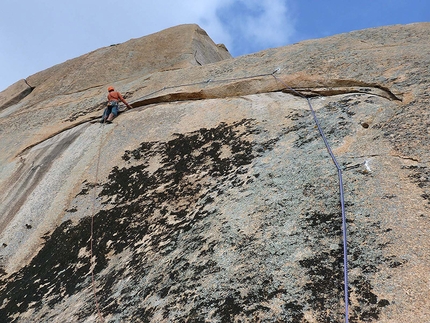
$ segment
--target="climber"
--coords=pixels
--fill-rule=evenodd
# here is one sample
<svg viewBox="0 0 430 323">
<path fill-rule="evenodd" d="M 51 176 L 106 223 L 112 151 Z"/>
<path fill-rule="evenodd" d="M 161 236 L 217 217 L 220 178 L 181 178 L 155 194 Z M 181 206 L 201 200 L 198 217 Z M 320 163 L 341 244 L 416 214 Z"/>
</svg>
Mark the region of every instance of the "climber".
<svg viewBox="0 0 430 323">
<path fill-rule="evenodd" d="M 119 92 L 114 90 L 113 86 L 109 86 L 108 89 L 108 103 L 103 115 L 101 122 L 102 123 L 106 122 L 107 123 L 111 123 L 114 118 L 118 115 L 118 107 L 119 101 L 123 102 L 127 107 L 127 108 L 131 109 L 132 108 L 125 100 Z"/>
</svg>

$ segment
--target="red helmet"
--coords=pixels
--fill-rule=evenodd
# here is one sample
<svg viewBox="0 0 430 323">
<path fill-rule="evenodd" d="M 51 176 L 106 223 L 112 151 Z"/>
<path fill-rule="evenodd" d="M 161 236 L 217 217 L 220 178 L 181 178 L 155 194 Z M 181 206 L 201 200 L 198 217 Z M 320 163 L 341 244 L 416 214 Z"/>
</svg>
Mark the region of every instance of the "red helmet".
<svg viewBox="0 0 430 323">
<path fill-rule="evenodd" d="M 108 92 L 113 91 L 114 91 L 114 87 L 110 86 L 108 88 Z"/>
</svg>

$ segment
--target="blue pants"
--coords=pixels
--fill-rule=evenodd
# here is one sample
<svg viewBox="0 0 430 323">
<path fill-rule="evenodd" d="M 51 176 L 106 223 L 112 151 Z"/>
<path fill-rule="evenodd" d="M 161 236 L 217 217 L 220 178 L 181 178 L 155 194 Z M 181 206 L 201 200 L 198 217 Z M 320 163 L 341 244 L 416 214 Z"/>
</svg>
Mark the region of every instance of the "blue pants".
<svg viewBox="0 0 430 323">
<path fill-rule="evenodd" d="M 110 113 L 112 113 L 116 118 L 118 114 L 118 104 L 110 106 L 107 106 L 103 114 L 103 119 L 107 119 Z"/>
</svg>

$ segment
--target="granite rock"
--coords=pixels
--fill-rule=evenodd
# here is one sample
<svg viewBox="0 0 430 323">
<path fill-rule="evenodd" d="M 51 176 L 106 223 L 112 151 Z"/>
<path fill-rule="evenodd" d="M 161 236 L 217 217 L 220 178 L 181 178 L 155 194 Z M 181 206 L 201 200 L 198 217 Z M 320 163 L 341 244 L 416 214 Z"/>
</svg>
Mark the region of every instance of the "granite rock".
<svg viewBox="0 0 430 323">
<path fill-rule="evenodd" d="M 224 48 L 216 44 L 196 25 L 178 26 L 147 37 L 96 51 L 26 78 L 32 93 L 20 82 L 0 94 L 11 102 L 0 109 L 0 187 L 0 253 L 1 259 L 0 316 L 8 322 L 98 322 L 156 322 L 344 322 L 343 249 L 338 172 L 319 133 L 309 107 L 309 101 L 342 171 L 347 221 L 350 322 L 427 322 L 430 318 L 428 269 L 430 240 L 429 95 L 430 23 L 369 29 L 295 44 L 232 59 Z M 97 124 L 105 102 L 106 86 L 112 84 L 123 93 L 134 109 L 122 112 L 112 125 Z M 98 57 L 122 57 L 121 68 L 104 73 L 95 63 Z M 151 46 L 162 49 L 137 54 Z M 67 72 L 81 65 L 80 73 Z M 170 42 L 178 37 L 177 46 Z"/>
</svg>

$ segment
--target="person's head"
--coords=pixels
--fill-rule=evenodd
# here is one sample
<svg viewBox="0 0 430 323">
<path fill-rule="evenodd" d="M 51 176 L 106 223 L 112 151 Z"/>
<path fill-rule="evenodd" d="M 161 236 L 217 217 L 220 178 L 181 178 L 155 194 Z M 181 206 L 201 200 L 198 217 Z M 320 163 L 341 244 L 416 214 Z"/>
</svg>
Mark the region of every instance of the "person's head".
<svg viewBox="0 0 430 323">
<path fill-rule="evenodd" d="M 110 86 L 108 88 L 108 92 L 114 91 L 114 87 Z"/>
</svg>

